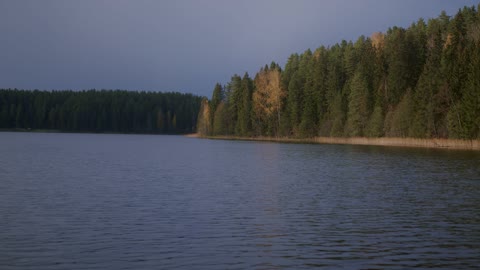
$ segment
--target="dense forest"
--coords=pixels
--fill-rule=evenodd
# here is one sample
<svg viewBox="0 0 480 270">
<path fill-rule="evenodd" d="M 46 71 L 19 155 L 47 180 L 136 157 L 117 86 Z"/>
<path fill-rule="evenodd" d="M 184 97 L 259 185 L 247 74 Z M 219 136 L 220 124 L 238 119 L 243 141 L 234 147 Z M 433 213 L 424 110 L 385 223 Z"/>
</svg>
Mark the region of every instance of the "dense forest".
<svg viewBox="0 0 480 270">
<path fill-rule="evenodd" d="M 212 99 L 203 99 L 198 120 L 198 132 L 203 135 L 312 137 L 317 136 L 348 137 L 403 137 L 480 139 L 480 16 L 479 7 L 464 7 L 452 18 L 443 11 L 439 17 L 427 21 L 420 19 L 407 28 L 393 27 L 384 33 L 376 32 L 369 37 L 361 36 L 354 42 L 343 41 L 330 47 L 321 46 L 314 51 L 307 50 L 301 54 L 292 54 L 283 69 L 274 62 L 261 68 L 252 79 L 247 72 L 244 76 L 234 75 L 226 86 L 218 84 L 214 87 Z"/>
<path fill-rule="evenodd" d="M 103 132 L 126 133 L 163 133 L 170 134 L 195 132 L 196 122 L 202 98 L 191 94 L 173 93 L 145 92 L 101 90 L 77 91 L 28 91 L 13 89 L 0 89 L 0 129 L 35 130 L 54 130 L 72 132 Z"/>
</svg>

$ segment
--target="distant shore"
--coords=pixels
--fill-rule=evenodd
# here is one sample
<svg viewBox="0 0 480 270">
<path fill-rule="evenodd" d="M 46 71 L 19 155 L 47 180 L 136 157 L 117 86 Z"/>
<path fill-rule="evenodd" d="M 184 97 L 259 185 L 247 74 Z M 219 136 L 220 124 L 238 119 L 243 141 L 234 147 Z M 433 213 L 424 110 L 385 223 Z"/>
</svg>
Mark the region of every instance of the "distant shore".
<svg viewBox="0 0 480 270">
<path fill-rule="evenodd" d="M 32 133 L 69 133 L 64 131 L 52 129 L 40 129 L 22 128 L 2 128 L 4 129 L 0 129 L 0 132 L 15 132 Z"/>
<path fill-rule="evenodd" d="M 193 134 L 179 133 L 150 133 L 144 132 L 146 133 L 138 132 L 124 132 L 102 131 L 70 131 L 66 130 L 44 129 L 36 129 L 14 128 L 10 128 L 8 129 L 0 129 L 0 132 L 7 132 L 30 133 L 52 133 L 75 134 L 102 134 L 125 135 L 164 135 L 173 136 L 178 135 L 189 136 Z"/>
<path fill-rule="evenodd" d="M 319 144 L 338 144 L 361 145 L 384 146 L 405 147 L 426 148 L 430 148 L 462 150 L 480 150 L 480 140 L 468 140 L 446 139 L 432 139 L 410 138 L 395 138 L 385 137 L 377 138 L 355 137 L 350 138 L 330 137 L 317 137 L 300 139 L 284 137 L 250 137 L 228 136 L 201 136 L 198 133 L 185 135 L 186 137 L 195 138 L 200 138 L 226 140 L 264 141 L 273 142 Z"/>
</svg>

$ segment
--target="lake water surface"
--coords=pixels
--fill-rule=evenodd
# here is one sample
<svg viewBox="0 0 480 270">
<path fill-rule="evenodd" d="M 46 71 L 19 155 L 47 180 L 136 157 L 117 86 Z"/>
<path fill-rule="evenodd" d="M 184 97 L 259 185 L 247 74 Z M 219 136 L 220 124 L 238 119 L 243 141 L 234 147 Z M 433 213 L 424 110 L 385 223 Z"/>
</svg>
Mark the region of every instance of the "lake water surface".
<svg viewBox="0 0 480 270">
<path fill-rule="evenodd" d="M 17 133 L 2 132 L 0 136 L 0 269 L 296 269 L 320 267 L 339 269 L 404 269 L 409 268 L 480 269 L 480 152 L 475 152 L 338 145 L 311 145 L 205 140 L 178 136 Z"/>
</svg>

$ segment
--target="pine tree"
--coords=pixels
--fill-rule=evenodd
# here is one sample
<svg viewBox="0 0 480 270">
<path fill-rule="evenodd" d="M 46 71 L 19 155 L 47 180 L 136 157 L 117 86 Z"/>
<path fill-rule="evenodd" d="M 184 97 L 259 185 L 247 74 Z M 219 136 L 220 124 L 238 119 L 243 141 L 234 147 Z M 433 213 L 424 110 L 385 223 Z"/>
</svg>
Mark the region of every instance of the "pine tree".
<svg viewBox="0 0 480 270">
<path fill-rule="evenodd" d="M 306 82 L 306 78 L 312 57 L 312 53 L 309 49 L 300 56 L 299 66 L 298 70 L 294 72 L 289 82 L 288 88 L 287 109 L 287 114 L 289 115 L 291 128 L 294 135 L 298 135 L 299 131 L 299 125 L 301 121 L 302 117 L 304 100 L 304 90 Z"/>
<path fill-rule="evenodd" d="M 317 130 L 318 116 L 317 106 L 318 98 L 318 90 L 315 85 L 316 75 L 318 75 L 314 73 L 314 64 L 315 60 L 314 57 L 307 63 L 305 78 L 305 82 L 303 88 L 303 104 L 301 112 L 300 122 L 298 135 L 302 137 L 310 137 L 315 136 Z"/>
<path fill-rule="evenodd" d="M 241 77 L 236 74 L 232 76 L 231 81 L 227 85 L 227 90 L 226 92 L 228 108 L 228 125 L 227 130 L 228 134 L 234 135 L 239 133 L 240 127 L 238 123 L 238 119 L 239 111 L 241 111 L 243 103 L 242 100 L 241 81 Z"/>
<path fill-rule="evenodd" d="M 387 135 L 394 137 L 408 137 L 409 133 L 410 125 L 413 112 L 413 104 L 411 90 L 407 90 L 405 94 L 391 116 L 391 122 L 385 125 L 388 129 Z"/>
<path fill-rule="evenodd" d="M 337 93 L 332 104 L 331 103 L 331 108 L 330 110 L 333 117 L 332 122 L 332 126 L 330 132 L 330 136 L 335 137 L 342 137 L 344 134 L 345 119 L 346 117 L 345 111 L 345 106 L 346 100 L 343 93 L 339 92 L 340 93 Z"/>
<path fill-rule="evenodd" d="M 350 92 L 348 100 L 348 113 L 346 127 L 346 135 L 354 137 L 363 136 L 368 122 L 369 112 L 369 94 L 368 85 L 364 76 L 360 70 L 357 70 L 350 84 Z"/>
<path fill-rule="evenodd" d="M 217 83 L 214 88 L 210 104 L 211 108 L 211 112 L 210 120 L 212 124 L 214 121 L 214 115 L 216 111 L 217 107 L 222 101 L 224 98 L 224 92 L 222 86 L 218 83 Z"/>
<path fill-rule="evenodd" d="M 405 40 L 405 30 L 402 28 L 395 27 L 388 30 L 385 46 L 385 50 L 387 57 L 386 61 L 388 66 L 385 90 L 385 96 L 388 104 L 395 106 L 399 102 L 402 97 L 402 94 L 408 86 L 409 73 L 408 52 L 407 44 Z"/>
<path fill-rule="evenodd" d="M 384 134 L 384 117 L 383 113 L 382 108 L 381 106 L 375 106 L 367 126 L 367 130 L 365 134 L 368 137 L 382 137 Z"/>
<path fill-rule="evenodd" d="M 226 135 L 227 131 L 226 114 L 225 104 L 224 102 L 220 102 L 217 107 L 214 117 L 213 128 L 213 134 L 216 135 Z"/>
<path fill-rule="evenodd" d="M 480 42 L 470 48 L 470 63 L 468 67 L 467 78 L 461 100 L 452 107 L 449 114 L 449 128 L 452 137 L 464 139 L 473 139 L 480 138 L 480 53 L 478 49 Z"/>
<path fill-rule="evenodd" d="M 241 81 L 240 92 L 241 90 L 241 106 L 239 106 L 237 128 L 236 133 L 241 136 L 247 136 L 251 134 L 252 128 L 252 103 L 253 83 L 247 72 L 245 73 Z"/>
</svg>

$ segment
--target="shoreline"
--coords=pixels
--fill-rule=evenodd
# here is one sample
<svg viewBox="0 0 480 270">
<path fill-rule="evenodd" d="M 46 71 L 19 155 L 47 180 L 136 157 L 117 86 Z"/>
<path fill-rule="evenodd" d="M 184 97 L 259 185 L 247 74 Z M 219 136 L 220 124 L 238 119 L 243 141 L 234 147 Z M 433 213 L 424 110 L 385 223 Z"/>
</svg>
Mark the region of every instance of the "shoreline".
<svg viewBox="0 0 480 270">
<path fill-rule="evenodd" d="M 72 134 L 98 134 L 121 135 L 157 135 L 180 136 L 188 136 L 192 135 L 191 133 L 149 133 L 127 132 L 112 132 L 104 131 L 106 132 L 100 131 L 97 132 L 93 131 L 67 131 L 63 130 L 45 129 L 29 129 L 18 128 L 14 129 L 0 129 L 0 134 L 1 132 L 24 133 L 49 133 Z M 193 135 L 196 134 L 197 133 L 193 133 Z"/>
<path fill-rule="evenodd" d="M 467 150 L 480 151 L 480 140 L 469 140 L 447 139 L 432 139 L 410 138 L 405 138 L 383 137 L 378 138 L 356 137 L 347 138 L 335 137 L 317 137 L 300 139 L 285 137 L 251 137 L 229 136 L 201 136 L 195 133 L 186 135 L 184 136 L 191 138 L 201 138 L 219 140 L 230 140 L 253 141 L 275 142 L 286 143 L 320 144 L 330 144 L 353 145 L 387 146 L 396 147 L 423 148 L 459 150 Z"/>
</svg>

